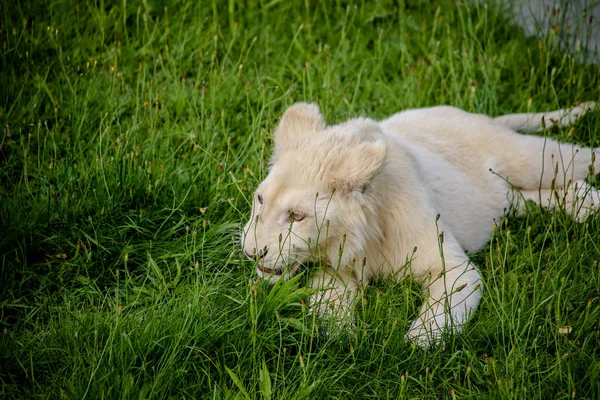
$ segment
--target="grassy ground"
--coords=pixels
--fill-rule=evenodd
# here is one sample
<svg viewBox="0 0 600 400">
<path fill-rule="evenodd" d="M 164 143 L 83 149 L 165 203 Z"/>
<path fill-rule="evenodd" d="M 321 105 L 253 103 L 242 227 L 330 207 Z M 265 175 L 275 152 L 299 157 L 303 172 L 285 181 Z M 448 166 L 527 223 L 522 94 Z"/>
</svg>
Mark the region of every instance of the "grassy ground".
<svg viewBox="0 0 600 400">
<path fill-rule="evenodd" d="M 362 114 L 380 118 L 402 109 L 445 103 L 488 114 L 547 110 L 600 98 L 600 72 L 596 66 L 581 64 L 582 54 L 566 55 L 551 36 L 542 40 L 525 38 L 498 7 L 445 1 L 351 2 L 335 1 L 168 1 L 73 2 L 53 1 L 2 2 L 0 29 L 0 398 L 326 398 L 599 398 L 600 387 L 600 216 L 578 224 L 561 213 L 550 213 L 530 205 L 526 218 L 508 218 L 500 223 L 487 247 L 473 257 L 484 275 L 485 291 L 481 307 L 462 335 L 449 339 L 446 345 L 423 353 L 403 342 L 403 333 L 418 309 L 418 287 L 409 280 L 398 283 L 379 281 L 368 287 L 356 312 L 357 329 L 343 340 L 321 335 L 303 301 L 307 293 L 297 281 L 273 287 L 257 281 L 252 263 L 242 259 L 237 237 L 249 210 L 250 194 L 265 173 L 272 129 L 283 109 L 296 100 L 318 101 L 329 123 Z M 592 112 L 571 128 L 546 133 L 566 140 L 600 147 L 600 112 Z"/>
</svg>

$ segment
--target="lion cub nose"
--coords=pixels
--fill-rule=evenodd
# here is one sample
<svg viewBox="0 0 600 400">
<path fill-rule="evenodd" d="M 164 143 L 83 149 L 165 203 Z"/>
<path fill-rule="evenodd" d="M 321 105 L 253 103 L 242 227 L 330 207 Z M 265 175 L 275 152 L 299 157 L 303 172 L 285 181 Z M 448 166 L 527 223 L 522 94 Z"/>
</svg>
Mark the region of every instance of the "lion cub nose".
<svg viewBox="0 0 600 400">
<path fill-rule="evenodd" d="M 265 257 L 266 256 L 268 251 L 266 247 L 265 248 L 257 252 L 256 251 L 256 255 L 252 254 L 247 251 L 245 251 L 246 256 L 253 259 L 254 258 L 260 259 Z"/>
</svg>

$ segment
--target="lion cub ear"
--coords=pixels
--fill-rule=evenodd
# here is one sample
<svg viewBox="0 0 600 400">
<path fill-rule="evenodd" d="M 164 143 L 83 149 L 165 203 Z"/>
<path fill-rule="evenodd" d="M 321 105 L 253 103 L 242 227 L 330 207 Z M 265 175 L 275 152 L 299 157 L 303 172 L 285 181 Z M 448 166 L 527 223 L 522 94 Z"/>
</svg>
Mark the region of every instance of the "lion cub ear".
<svg viewBox="0 0 600 400">
<path fill-rule="evenodd" d="M 275 144 L 279 144 L 288 140 L 302 136 L 310 135 L 323 130 L 325 127 L 325 122 L 320 112 L 319 108 L 316 104 L 299 102 L 289 107 L 283 115 L 274 133 Z"/>
<path fill-rule="evenodd" d="M 352 147 L 344 156 L 344 157 L 335 168 L 331 176 L 330 186 L 331 188 L 346 194 L 357 191 L 363 193 L 368 184 L 384 164 L 386 153 L 386 145 L 384 141 L 380 139 L 375 141 L 364 141 Z"/>
</svg>

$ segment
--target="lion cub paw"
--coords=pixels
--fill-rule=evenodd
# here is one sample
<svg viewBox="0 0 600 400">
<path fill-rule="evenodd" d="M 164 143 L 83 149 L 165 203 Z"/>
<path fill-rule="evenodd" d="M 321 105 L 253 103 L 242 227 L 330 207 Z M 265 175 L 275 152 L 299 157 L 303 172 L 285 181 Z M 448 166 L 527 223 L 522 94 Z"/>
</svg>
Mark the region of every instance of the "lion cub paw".
<svg viewBox="0 0 600 400">
<path fill-rule="evenodd" d="M 356 326 L 351 308 L 349 304 L 343 301 L 336 301 L 322 294 L 318 295 L 313 295 L 308 299 L 311 306 L 312 313 L 316 314 L 319 327 L 319 333 L 325 337 L 334 338 L 340 338 L 352 333 Z"/>
<path fill-rule="evenodd" d="M 426 321 L 422 321 L 421 319 L 416 319 L 411 325 L 409 330 L 405 336 L 408 341 L 415 344 L 420 347 L 425 348 L 433 347 L 441 341 L 443 330 L 443 320 L 441 325 L 434 319 L 430 319 Z"/>
</svg>

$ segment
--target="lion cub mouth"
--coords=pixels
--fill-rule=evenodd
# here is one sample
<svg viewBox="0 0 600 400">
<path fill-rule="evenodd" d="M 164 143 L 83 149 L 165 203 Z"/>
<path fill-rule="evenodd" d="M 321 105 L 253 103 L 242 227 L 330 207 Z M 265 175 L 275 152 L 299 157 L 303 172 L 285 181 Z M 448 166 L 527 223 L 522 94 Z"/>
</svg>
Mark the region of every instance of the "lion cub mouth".
<svg viewBox="0 0 600 400">
<path fill-rule="evenodd" d="M 258 265 L 258 270 L 265 274 L 281 275 L 283 274 L 283 270 L 281 269 L 273 269 L 265 267 L 259 264 Z"/>
</svg>

